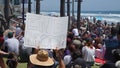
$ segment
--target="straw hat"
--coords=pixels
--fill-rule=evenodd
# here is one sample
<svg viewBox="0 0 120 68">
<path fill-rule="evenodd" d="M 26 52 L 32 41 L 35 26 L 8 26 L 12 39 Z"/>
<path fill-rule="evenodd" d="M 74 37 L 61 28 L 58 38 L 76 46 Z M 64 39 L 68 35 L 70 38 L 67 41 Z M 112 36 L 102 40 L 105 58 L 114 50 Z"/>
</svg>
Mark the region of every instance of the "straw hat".
<svg viewBox="0 0 120 68">
<path fill-rule="evenodd" d="M 40 51 L 37 52 L 39 53 L 31 55 L 30 58 L 31 63 L 35 65 L 44 66 L 51 66 L 55 63 L 54 62 L 48 55 L 48 52 L 44 50 L 40 50 Z"/>
</svg>

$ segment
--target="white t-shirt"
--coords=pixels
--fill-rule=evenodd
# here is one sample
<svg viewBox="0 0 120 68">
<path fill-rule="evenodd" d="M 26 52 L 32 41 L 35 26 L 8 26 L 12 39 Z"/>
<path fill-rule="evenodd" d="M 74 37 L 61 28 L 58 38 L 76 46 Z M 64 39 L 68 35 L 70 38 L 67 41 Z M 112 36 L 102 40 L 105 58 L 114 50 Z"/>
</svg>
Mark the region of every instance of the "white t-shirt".
<svg viewBox="0 0 120 68">
<path fill-rule="evenodd" d="M 74 35 L 75 36 L 79 36 L 79 33 L 77 28 L 74 28 L 72 31 L 72 32 Z"/>
<path fill-rule="evenodd" d="M 5 41 L 4 45 L 7 46 L 8 50 L 8 52 L 13 52 L 17 55 L 19 55 L 19 41 L 15 38 L 9 38 L 6 40 Z"/>
<path fill-rule="evenodd" d="M 87 46 L 84 46 L 82 49 L 82 53 L 84 57 L 83 57 L 86 62 L 91 62 L 95 61 L 95 48 L 93 48 L 95 47 L 91 48 Z"/>
<path fill-rule="evenodd" d="M 69 64 L 70 63 L 72 59 L 71 55 L 67 55 L 64 57 L 64 61 L 65 65 Z"/>
</svg>

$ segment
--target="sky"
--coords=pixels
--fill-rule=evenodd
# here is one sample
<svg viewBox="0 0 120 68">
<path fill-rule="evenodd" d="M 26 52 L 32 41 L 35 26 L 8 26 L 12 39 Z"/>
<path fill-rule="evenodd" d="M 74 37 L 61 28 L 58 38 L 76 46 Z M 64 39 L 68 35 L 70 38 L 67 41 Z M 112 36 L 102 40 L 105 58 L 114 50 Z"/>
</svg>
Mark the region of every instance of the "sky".
<svg viewBox="0 0 120 68">
<path fill-rule="evenodd" d="M 81 10 L 84 11 L 120 11 L 120 0 L 83 0 L 83 1 L 81 5 Z M 45 0 L 41 1 L 41 11 L 51 11 L 58 10 L 59 12 L 60 8 L 59 10 L 60 4 L 60 0 Z M 75 4 L 75 10 L 77 10 L 77 1 Z"/>
</svg>

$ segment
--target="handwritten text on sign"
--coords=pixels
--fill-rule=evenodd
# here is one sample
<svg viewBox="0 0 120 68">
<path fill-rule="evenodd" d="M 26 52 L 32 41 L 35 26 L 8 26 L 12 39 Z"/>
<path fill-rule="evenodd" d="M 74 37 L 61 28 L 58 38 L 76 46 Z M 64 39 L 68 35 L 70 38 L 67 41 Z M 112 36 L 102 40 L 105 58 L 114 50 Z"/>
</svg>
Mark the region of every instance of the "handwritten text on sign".
<svg viewBox="0 0 120 68">
<path fill-rule="evenodd" d="M 65 48 L 66 46 L 66 41 L 67 31 L 68 21 L 68 17 L 54 17 L 39 15 L 35 14 L 27 13 L 26 18 L 26 23 L 25 32 L 25 36 L 24 45 L 28 47 L 37 47 L 39 46 L 40 48 L 49 49 L 55 49 L 56 47 L 59 48 Z"/>
</svg>

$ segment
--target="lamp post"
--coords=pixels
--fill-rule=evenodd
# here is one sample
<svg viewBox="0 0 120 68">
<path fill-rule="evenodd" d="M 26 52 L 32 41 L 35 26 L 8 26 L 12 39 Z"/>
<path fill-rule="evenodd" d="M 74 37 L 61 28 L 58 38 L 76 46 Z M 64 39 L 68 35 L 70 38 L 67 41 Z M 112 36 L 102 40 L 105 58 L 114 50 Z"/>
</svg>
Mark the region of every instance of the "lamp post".
<svg viewBox="0 0 120 68">
<path fill-rule="evenodd" d="M 23 0 L 22 1 L 22 14 L 23 24 L 25 24 L 24 21 L 25 16 L 24 15 L 25 10 L 24 9 L 24 5 L 25 1 Z"/>
<path fill-rule="evenodd" d="M 80 25 L 81 13 L 81 4 L 82 0 L 78 0 L 77 9 L 77 28 L 80 29 Z"/>
</svg>

